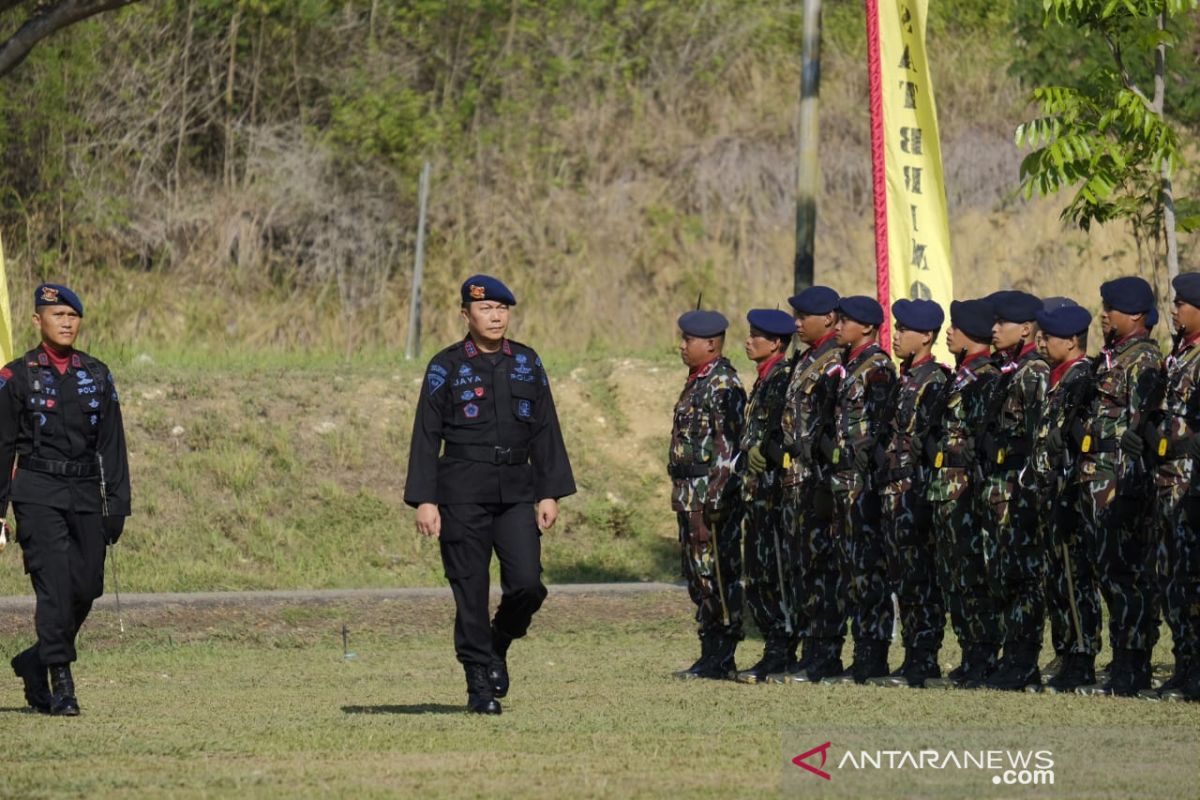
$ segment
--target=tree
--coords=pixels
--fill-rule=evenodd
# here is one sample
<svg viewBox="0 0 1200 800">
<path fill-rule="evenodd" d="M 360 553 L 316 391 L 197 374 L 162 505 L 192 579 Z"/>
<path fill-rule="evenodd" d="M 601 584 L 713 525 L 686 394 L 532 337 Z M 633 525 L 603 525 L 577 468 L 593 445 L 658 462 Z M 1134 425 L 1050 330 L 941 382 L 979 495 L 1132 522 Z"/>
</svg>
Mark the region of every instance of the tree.
<svg viewBox="0 0 1200 800">
<path fill-rule="evenodd" d="M 24 11 L 24 20 L 14 32 L 0 43 L 0 76 L 6 75 L 18 66 L 40 41 L 60 30 L 97 14 L 131 4 L 138 0 L 57 0 L 53 2 L 40 2 L 36 0 L 0 0 L 0 19 L 7 23 L 9 17 L 17 17 Z"/>
<path fill-rule="evenodd" d="M 1177 40 L 1172 19 L 1200 5 L 1200 0 L 1043 0 L 1044 24 L 1068 26 L 1103 42 L 1110 58 L 1093 66 L 1091 72 L 1065 85 L 1037 87 L 1032 95 L 1045 115 L 1017 127 L 1016 143 L 1034 148 L 1021 164 L 1020 179 L 1027 198 L 1037 192 L 1045 196 L 1069 187 L 1079 187 L 1061 215 L 1087 231 L 1092 223 L 1125 218 L 1132 226 L 1140 262 L 1156 267 L 1164 242 L 1168 281 L 1178 274 L 1177 230 L 1189 231 L 1200 222 L 1194 215 L 1177 216 L 1177 209 L 1191 206 L 1175 197 L 1172 179 L 1181 162 L 1181 152 L 1175 124 L 1166 115 L 1167 54 Z M 1147 92 L 1133 74 L 1150 74 L 1154 87 Z"/>
</svg>

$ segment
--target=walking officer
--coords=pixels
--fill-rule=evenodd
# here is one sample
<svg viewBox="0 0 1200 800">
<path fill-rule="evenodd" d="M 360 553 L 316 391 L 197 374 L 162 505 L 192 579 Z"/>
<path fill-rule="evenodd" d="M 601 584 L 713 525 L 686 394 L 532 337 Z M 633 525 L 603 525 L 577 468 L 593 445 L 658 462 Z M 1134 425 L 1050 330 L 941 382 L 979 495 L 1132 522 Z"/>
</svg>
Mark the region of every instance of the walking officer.
<svg viewBox="0 0 1200 800">
<path fill-rule="evenodd" d="M 83 316 L 83 305 L 78 295 L 60 284 L 43 284 L 35 290 L 33 322 L 41 334 L 41 345 L 0 369 L 0 515 L 12 501 L 17 537 L 36 597 L 35 625 L 38 642 L 12 659 L 13 671 L 23 680 L 27 704 L 44 713 L 71 717 L 80 714 L 70 665 L 77 659 L 76 638 L 94 602 L 103 592 L 105 545 L 117 543 L 130 512 L 130 485 L 125 438 L 117 392 L 108 366 L 74 347 Z"/>
<path fill-rule="evenodd" d="M 735 649 L 742 636 L 741 543 L 741 502 L 736 466 L 747 398 L 735 368 L 722 353 L 728 321 L 719 312 L 697 310 L 684 313 L 677 322 L 681 333 L 680 358 L 690 371 L 675 408 L 667 469 L 672 480 L 671 502 L 678 519 L 683 575 L 696 608 L 696 619 L 702 654 L 690 667 L 675 673 L 678 678 L 724 679 L 736 677 Z"/>
<path fill-rule="evenodd" d="M 467 336 L 435 355 L 428 365 L 415 417 L 404 498 L 415 509 L 418 532 L 439 539 L 442 561 L 456 602 L 455 649 L 466 676 L 469 712 L 498 715 L 509 686 L 507 654 L 511 641 L 523 637 L 548 592 L 541 581 L 540 532 L 552 528 L 558 516 L 558 500 L 576 491 L 545 368 L 534 350 L 506 337 L 514 295 L 495 277 L 475 274 L 461 286 L 462 316 L 467 326 Z M 499 559 L 502 599 L 489 625 L 489 570 L 493 549 Z"/>
</svg>

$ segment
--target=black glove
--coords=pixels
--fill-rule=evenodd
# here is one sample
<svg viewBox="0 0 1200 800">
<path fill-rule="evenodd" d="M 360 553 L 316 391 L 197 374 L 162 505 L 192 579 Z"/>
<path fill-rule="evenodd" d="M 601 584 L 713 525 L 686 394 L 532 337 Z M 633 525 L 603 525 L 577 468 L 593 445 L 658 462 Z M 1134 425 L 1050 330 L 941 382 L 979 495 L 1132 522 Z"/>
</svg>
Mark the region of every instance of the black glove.
<svg viewBox="0 0 1200 800">
<path fill-rule="evenodd" d="M 1146 448 L 1145 443 L 1140 433 L 1132 428 L 1128 428 L 1120 439 L 1120 446 L 1123 451 L 1130 456 L 1136 458 L 1140 458 L 1144 453 Z"/>
<path fill-rule="evenodd" d="M 107 544 L 116 544 L 122 534 L 125 523 L 126 517 L 122 515 L 103 517 L 103 523 L 104 539 Z"/>
<path fill-rule="evenodd" d="M 1065 444 L 1063 434 L 1060 427 L 1054 427 L 1047 433 L 1046 444 L 1048 452 L 1053 455 L 1058 455 L 1064 452 L 1065 448 Z"/>
</svg>

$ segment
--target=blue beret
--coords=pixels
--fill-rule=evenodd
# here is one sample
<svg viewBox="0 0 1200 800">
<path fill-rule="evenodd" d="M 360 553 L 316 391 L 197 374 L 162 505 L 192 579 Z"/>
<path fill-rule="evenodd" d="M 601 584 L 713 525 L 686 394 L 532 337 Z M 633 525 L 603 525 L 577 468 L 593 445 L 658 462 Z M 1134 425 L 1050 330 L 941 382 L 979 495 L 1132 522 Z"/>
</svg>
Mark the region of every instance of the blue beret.
<svg viewBox="0 0 1200 800">
<path fill-rule="evenodd" d="M 797 313 L 815 315 L 821 315 L 830 313 L 836 310 L 839 299 L 838 293 L 829 287 L 821 286 L 812 286 L 789 298 L 789 303 Z"/>
<path fill-rule="evenodd" d="M 995 317 L 1008 322 L 1017 323 L 1034 322 L 1038 311 L 1043 310 L 1042 301 L 1034 295 L 1019 291 L 1008 291 L 1001 294 L 992 301 Z"/>
<path fill-rule="evenodd" d="M 985 298 L 963 301 L 951 301 L 950 316 L 953 327 L 979 342 L 990 342 L 992 338 L 992 331 L 995 315 L 993 307 Z"/>
<path fill-rule="evenodd" d="M 1042 331 L 1047 335 L 1062 338 L 1070 338 L 1086 331 L 1092 320 L 1092 315 L 1085 309 L 1077 305 L 1061 306 L 1049 311 L 1044 310 L 1037 313 L 1037 322 Z"/>
<path fill-rule="evenodd" d="M 892 312 L 898 324 L 910 329 L 922 332 L 931 332 L 940 328 L 944 321 L 945 315 L 940 305 L 931 300 L 918 299 L 914 300 L 906 299 L 899 299 L 892 305 Z"/>
<path fill-rule="evenodd" d="M 35 288 L 34 299 L 35 307 L 58 305 L 65 305 L 71 307 L 81 318 L 84 314 L 82 301 L 73 291 L 62 285 L 49 283 L 44 283 Z"/>
<path fill-rule="evenodd" d="M 838 304 L 838 309 L 844 316 L 866 325 L 881 325 L 883 321 L 883 310 L 879 303 L 873 298 L 866 296 L 851 296 L 842 298 Z"/>
<path fill-rule="evenodd" d="M 517 302 L 511 291 L 499 280 L 493 277 L 481 274 L 472 276 L 463 283 L 461 289 L 461 297 L 464 304 L 476 301 L 492 301 L 514 306 Z"/>
<path fill-rule="evenodd" d="M 1145 322 L 1147 329 L 1153 328 L 1159 322 L 1159 312 L 1155 306 L 1148 311 Z"/>
<path fill-rule="evenodd" d="M 1108 281 L 1101 285 L 1100 293 L 1103 301 L 1112 309 L 1128 314 L 1148 313 L 1155 305 L 1155 299 L 1153 289 L 1147 281 L 1139 277 L 1129 276 Z"/>
<path fill-rule="evenodd" d="M 1044 311 L 1053 311 L 1060 308 L 1078 306 L 1079 304 L 1071 298 L 1060 296 L 1043 298 L 1042 305 Z"/>
<path fill-rule="evenodd" d="M 1177 298 L 1194 306 L 1200 307 L 1200 272 L 1179 273 L 1173 280 L 1172 284 Z"/>
<path fill-rule="evenodd" d="M 792 315 L 784 311 L 775 309 L 751 309 L 747 315 L 747 320 L 752 327 L 770 335 L 778 337 L 789 337 L 796 332 L 795 328 L 796 322 Z"/>
<path fill-rule="evenodd" d="M 685 313 L 678 318 L 678 326 L 685 335 L 702 338 L 710 338 L 722 335 L 728 326 L 728 321 L 719 311 L 693 310 Z"/>
</svg>

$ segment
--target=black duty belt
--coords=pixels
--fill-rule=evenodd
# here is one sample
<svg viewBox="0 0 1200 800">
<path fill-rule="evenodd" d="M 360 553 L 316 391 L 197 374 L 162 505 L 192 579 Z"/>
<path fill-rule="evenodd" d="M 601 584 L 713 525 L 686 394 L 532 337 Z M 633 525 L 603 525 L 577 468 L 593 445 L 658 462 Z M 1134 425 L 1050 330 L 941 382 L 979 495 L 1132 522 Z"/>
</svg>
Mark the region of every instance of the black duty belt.
<svg viewBox="0 0 1200 800">
<path fill-rule="evenodd" d="M 974 462 L 957 453 L 940 451 L 935 454 L 933 465 L 935 469 L 947 469 L 954 468 L 961 469 L 970 468 Z"/>
<path fill-rule="evenodd" d="M 26 456 L 20 459 L 19 468 L 27 469 L 32 471 L 55 475 L 70 477 L 92 477 L 98 474 L 97 464 L 93 462 L 69 461 L 62 461 Z"/>
<path fill-rule="evenodd" d="M 893 483 L 903 481 L 914 477 L 915 471 L 913 467 L 894 468 L 884 472 L 885 479 L 887 483 Z"/>
<path fill-rule="evenodd" d="M 1168 461 L 1178 460 L 1188 458 L 1190 454 L 1186 438 L 1173 440 L 1167 437 L 1161 437 L 1159 441 L 1155 452 L 1160 459 Z"/>
<path fill-rule="evenodd" d="M 1097 439 L 1089 435 L 1085 435 L 1080 445 L 1080 453 L 1116 453 L 1119 449 L 1119 438 L 1113 438 Z"/>
<path fill-rule="evenodd" d="M 444 449 L 444 457 L 455 458 L 496 465 L 519 465 L 527 463 L 529 458 L 529 450 L 525 448 L 509 448 L 496 446 L 447 444 Z"/>
<path fill-rule="evenodd" d="M 682 479 L 704 477 L 708 475 L 710 471 L 710 464 L 689 464 L 687 465 L 668 465 L 668 470 L 669 474 L 672 479 Z"/>
</svg>

